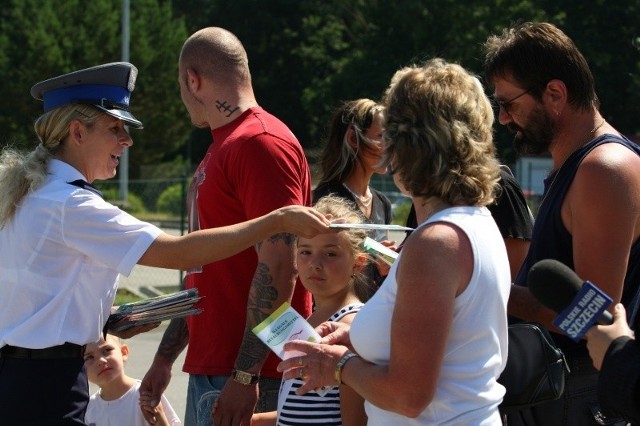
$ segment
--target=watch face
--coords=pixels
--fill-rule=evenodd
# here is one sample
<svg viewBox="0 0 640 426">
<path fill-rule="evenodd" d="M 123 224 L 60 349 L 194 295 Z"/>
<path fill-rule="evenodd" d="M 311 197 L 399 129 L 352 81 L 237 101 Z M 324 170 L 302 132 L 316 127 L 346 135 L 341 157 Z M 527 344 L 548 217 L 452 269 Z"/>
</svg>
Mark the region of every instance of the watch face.
<svg viewBox="0 0 640 426">
<path fill-rule="evenodd" d="M 236 370 L 234 373 L 233 379 L 237 382 L 246 385 L 252 384 L 252 383 L 254 376 L 250 373 L 245 372 Z"/>
</svg>

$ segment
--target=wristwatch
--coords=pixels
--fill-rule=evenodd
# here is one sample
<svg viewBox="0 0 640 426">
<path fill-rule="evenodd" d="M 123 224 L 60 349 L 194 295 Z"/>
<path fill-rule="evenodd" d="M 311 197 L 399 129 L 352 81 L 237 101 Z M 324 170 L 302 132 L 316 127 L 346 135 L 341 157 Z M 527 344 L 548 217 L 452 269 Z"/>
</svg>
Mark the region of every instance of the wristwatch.
<svg viewBox="0 0 640 426">
<path fill-rule="evenodd" d="M 235 369 L 233 369 L 231 377 L 234 381 L 243 385 L 250 385 L 255 384 L 258 380 L 260 376 L 247 372 Z"/>
<path fill-rule="evenodd" d="M 348 351 L 343 355 L 343 356 L 337 363 L 335 367 L 334 377 L 339 384 L 343 384 L 342 379 L 342 371 L 344 367 L 344 366 L 350 359 L 354 357 L 358 357 L 359 356 L 355 353 Z"/>
</svg>

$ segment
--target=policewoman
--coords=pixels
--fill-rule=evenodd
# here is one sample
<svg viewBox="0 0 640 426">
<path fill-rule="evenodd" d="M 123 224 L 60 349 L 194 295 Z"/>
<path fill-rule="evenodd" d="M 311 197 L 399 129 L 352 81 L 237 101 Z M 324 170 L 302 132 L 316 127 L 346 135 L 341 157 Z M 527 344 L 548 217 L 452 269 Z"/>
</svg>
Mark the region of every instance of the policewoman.
<svg viewBox="0 0 640 426">
<path fill-rule="evenodd" d="M 136 264 L 185 270 L 232 255 L 277 233 L 285 232 L 308 236 L 328 231 L 328 220 L 312 209 L 299 206 L 285 207 L 254 220 L 227 227 L 201 231 L 178 237 L 163 233 L 159 228 L 137 219 L 104 200 L 92 182 L 114 177 L 122 152 L 133 143 L 125 126 L 142 129 L 142 123 L 130 113 L 129 104 L 138 70 L 130 63 L 118 62 L 91 67 L 37 83 L 31 90 L 32 96 L 44 102 L 44 114 L 36 120 L 34 129 L 40 142 L 34 150 L 25 154 L 5 147 L 0 156 L 0 328 L 0 423 L 15 425 L 82 425 L 89 396 L 87 379 L 83 364 L 84 345 L 98 340 L 112 308 L 119 274 L 128 275 Z M 143 327 L 128 335 L 148 330 Z"/>
</svg>

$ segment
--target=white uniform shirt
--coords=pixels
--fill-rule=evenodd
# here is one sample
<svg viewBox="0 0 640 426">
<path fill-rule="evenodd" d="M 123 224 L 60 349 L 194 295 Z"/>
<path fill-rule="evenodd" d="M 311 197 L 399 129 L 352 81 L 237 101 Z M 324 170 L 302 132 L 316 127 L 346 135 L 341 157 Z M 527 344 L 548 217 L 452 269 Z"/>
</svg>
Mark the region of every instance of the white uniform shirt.
<svg viewBox="0 0 640 426">
<path fill-rule="evenodd" d="M 510 270 L 504 242 L 488 209 L 473 207 L 453 207 L 438 212 L 421 225 L 439 221 L 446 221 L 459 227 L 468 236 L 473 252 L 473 272 L 468 287 L 455 299 L 453 319 L 441 367 L 436 391 L 429 406 L 416 418 L 410 418 L 382 409 L 365 400 L 369 426 L 398 425 L 501 425 L 498 408 L 506 389 L 496 381 L 506 364 L 507 356 L 507 317 L 506 308 L 510 287 Z M 382 365 L 388 365 L 391 357 L 391 326 L 398 288 L 396 272 L 402 257 L 401 251 L 386 279 L 380 288 L 355 317 L 350 330 L 351 343 L 358 354 L 368 361 Z M 417 383 L 421 377 L 414 377 Z M 426 333 L 423 338 L 430 339 Z"/>
<path fill-rule="evenodd" d="M 161 232 L 158 228 L 135 218 L 107 202 L 94 192 L 67 183 L 84 177 L 80 172 L 68 164 L 58 160 L 50 160 L 48 176 L 43 186 L 26 196 L 19 205 L 15 215 L 0 231 L 0 346 L 10 345 L 36 349 L 50 347 L 68 342 L 82 345 L 97 341 L 108 316 L 115 297 L 119 274 L 128 275 L 143 254 Z"/>
</svg>

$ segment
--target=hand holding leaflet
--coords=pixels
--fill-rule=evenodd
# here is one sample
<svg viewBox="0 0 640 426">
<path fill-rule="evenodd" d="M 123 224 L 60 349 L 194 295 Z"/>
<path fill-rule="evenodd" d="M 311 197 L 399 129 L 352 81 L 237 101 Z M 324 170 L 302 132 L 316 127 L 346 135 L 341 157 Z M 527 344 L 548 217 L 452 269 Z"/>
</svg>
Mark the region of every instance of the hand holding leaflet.
<svg viewBox="0 0 640 426">
<path fill-rule="evenodd" d="M 283 360 L 295 356 L 304 354 L 299 352 L 283 350 L 285 343 L 294 340 L 305 340 L 311 342 L 319 342 L 322 338 L 315 330 L 296 310 L 292 308 L 288 302 L 285 302 L 265 320 L 252 329 L 253 333 L 277 355 Z M 329 390 L 329 388 L 323 387 L 314 391 L 323 397 Z"/>
<path fill-rule="evenodd" d="M 203 309 L 193 307 L 203 298 L 198 295 L 198 290 L 195 288 L 169 294 L 121 305 L 115 312 L 110 315 L 107 321 L 106 329 L 115 332 L 125 330 L 137 326 L 201 313 Z"/>
<path fill-rule="evenodd" d="M 288 302 L 285 302 L 265 320 L 251 330 L 274 352 L 283 360 L 298 355 L 303 355 L 295 352 L 288 352 L 284 351 L 284 344 L 292 340 L 305 340 L 311 342 L 319 342 L 321 337 L 309 323 L 296 311 L 292 308 Z"/>
<path fill-rule="evenodd" d="M 362 244 L 363 248 L 370 254 L 375 257 L 380 259 L 388 265 L 392 265 L 398 256 L 398 253 L 378 242 L 369 237 L 366 237 Z"/>
</svg>

